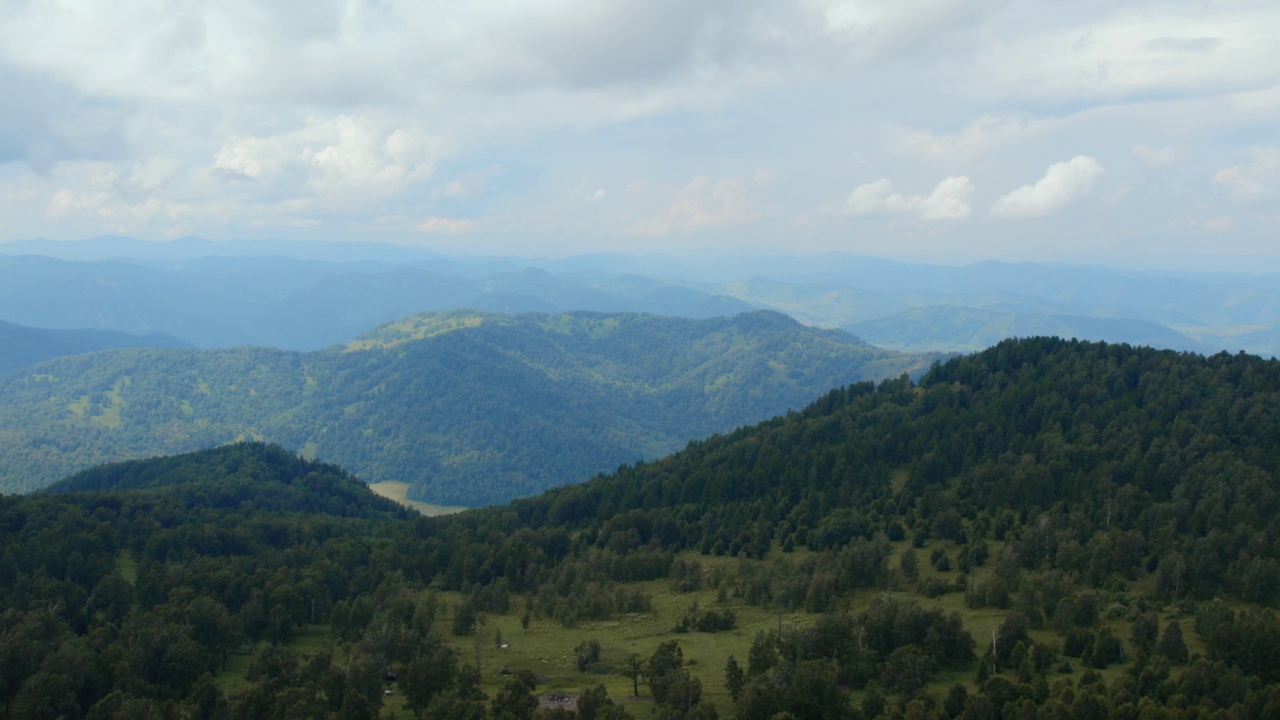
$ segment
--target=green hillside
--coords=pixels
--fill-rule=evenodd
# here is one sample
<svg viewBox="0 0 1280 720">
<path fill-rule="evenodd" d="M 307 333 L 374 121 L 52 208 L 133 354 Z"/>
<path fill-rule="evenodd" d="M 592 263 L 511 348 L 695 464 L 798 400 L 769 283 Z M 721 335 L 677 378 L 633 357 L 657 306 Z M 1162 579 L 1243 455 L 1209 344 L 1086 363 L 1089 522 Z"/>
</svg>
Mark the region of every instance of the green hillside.
<svg viewBox="0 0 1280 720">
<path fill-rule="evenodd" d="M 509 504 L 442 518 L 405 518 L 340 471 L 257 443 L 95 469 L 37 495 L 0 497 L 1 717 L 391 718 L 564 718 L 538 701 L 569 697 L 583 717 L 616 718 L 1271 718 L 1280 706 L 1280 672 L 1274 662 L 1280 600 L 1280 363 L 1242 355 L 1204 356 L 1038 338 L 1011 342 L 935 367 L 922 379 L 861 383 L 830 391 L 804 410 L 692 444 L 679 454 Z"/>
<path fill-rule="evenodd" d="M 445 505 L 481 505 L 529 495 L 643 458 L 652 459 L 681 447 L 688 439 L 725 431 L 799 407 L 832 385 L 923 370 L 930 359 L 866 347 L 844 332 L 808 329 L 778 313 L 756 312 L 729 319 L 694 320 L 629 314 L 502 315 L 463 311 L 418 316 L 377 329 L 348 346 L 310 354 L 255 348 L 198 351 L 132 350 L 57 359 L 12 375 L 0 383 L 0 487 L 19 492 L 41 487 L 61 476 L 101 462 L 179 452 L 245 439 L 263 439 L 348 468 L 369 481 L 409 481 L 412 498 Z"/>
</svg>

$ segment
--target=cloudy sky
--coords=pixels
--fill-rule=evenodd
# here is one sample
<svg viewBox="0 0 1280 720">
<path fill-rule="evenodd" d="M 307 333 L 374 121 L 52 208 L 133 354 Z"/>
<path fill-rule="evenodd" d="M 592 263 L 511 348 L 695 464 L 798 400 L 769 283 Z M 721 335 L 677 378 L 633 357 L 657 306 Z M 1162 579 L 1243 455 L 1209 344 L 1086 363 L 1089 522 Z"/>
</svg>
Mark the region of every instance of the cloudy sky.
<svg viewBox="0 0 1280 720">
<path fill-rule="evenodd" d="M 0 0 L 0 241 L 121 234 L 156 240 L 192 234 L 215 239 L 272 237 L 407 242 L 453 251 L 554 255 L 586 251 L 831 250 L 952 262 L 989 258 L 1081 261 L 1133 266 L 1280 269 L 1280 5 L 1273 0 L 794 0 L 500 0 L 435 2 L 400 0 Z"/>
</svg>

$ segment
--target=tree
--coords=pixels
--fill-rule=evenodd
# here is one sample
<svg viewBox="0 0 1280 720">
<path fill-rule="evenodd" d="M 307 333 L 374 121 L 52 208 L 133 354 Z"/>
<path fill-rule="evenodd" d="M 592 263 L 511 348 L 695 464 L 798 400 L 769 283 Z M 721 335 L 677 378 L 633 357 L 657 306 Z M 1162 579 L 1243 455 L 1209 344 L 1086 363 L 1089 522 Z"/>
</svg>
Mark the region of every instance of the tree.
<svg viewBox="0 0 1280 720">
<path fill-rule="evenodd" d="M 1087 667 L 1098 669 L 1106 668 L 1111 663 L 1120 662 L 1123 658 L 1123 644 L 1110 628 L 1103 626 L 1096 635 L 1092 646 L 1086 653 L 1082 659 Z"/>
<path fill-rule="evenodd" d="M 746 682 L 746 675 L 734 656 L 730 655 L 726 663 L 725 672 L 725 686 L 734 702 L 738 701 L 741 695 Z"/>
<path fill-rule="evenodd" d="M 1159 619 L 1155 612 L 1149 610 L 1134 620 L 1131 629 L 1131 642 L 1140 657 L 1146 657 L 1155 649 L 1159 633 Z"/>
<path fill-rule="evenodd" d="M 887 659 L 881 678 L 886 689 L 900 694 L 905 701 L 910 701 L 936 674 L 936 662 L 917 647 L 910 645 L 894 649 Z"/>
<path fill-rule="evenodd" d="M 777 637 L 761 631 L 755 637 L 749 652 L 748 676 L 753 677 L 764 674 L 777 663 Z"/>
<path fill-rule="evenodd" d="M 456 610 L 452 623 L 452 631 L 455 636 L 469 636 L 474 633 L 479 619 L 474 603 L 469 600 L 465 600 Z"/>
<path fill-rule="evenodd" d="M 538 706 L 538 700 L 533 694 L 537 684 L 536 678 L 530 670 L 521 670 L 510 677 L 491 703 L 492 714 L 495 720 L 529 720 Z"/>
<path fill-rule="evenodd" d="M 584 672 L 591 666 L 599 662 L 602 648 L 600 642 L 596 639 L 592 638 L 579 644 L 575 649 L 575 666 L 579 672 Z"/>
<path fill-rule="evenodd" d="M 1171 620 L 1159 640 L 1157 650 L 1158 654 L 1164 657 L 1173 663 L 1185 663 L 1188 659 L 1188 652 L 1180 625 L 1177 620 Z"/>
<path fill-rule="evenodd" d="M 656 704 L 665 704 L 673 685 L 679 681 L 683 664 L 683 654 L 677 641 L 672 640 L 660 644 L 647 663 L 646 677 Z"/>
<path fill-rule="evenodd" d="M 957 682 L 953 684 L 949 690 L 943 705 L 944 710 L 949 718 L 959 718 L 963 713 L 968 700 L 968 694 L 967 690 L 963 684 Z"/>
<path fill-rule="evenodd" d="M 905 580 L 911 582 L 917 579 L 919 575 L 919 561 L 915 549 L 908 547 L 902 551 L 899 557 L 899 566 Z"/>
<path fill-rule="evenodd" d="M 423 652 L 407 666 L 399 681 L 400 686 L 405 696 L 406 705 L 419 718 L 437 694 L 444 692 L 454 685 L 458 677 L 457 656 L 455 651 L 442 644 L 438 644 Z"/>
<path fill-rule="evenodd" d="M 627 658 L 627 674 L 633 681 L 633 697 L 638 697 L 638 679 L 642 674 L 644 666 L 638 655 L 633 653 Z"/>
<path fill-rule="evenodd" d="M 606 689 L 601 685 L 596 685 L 589 688 L 579 695 L 577 703 L 577 720 L 627 720 L 631 717 L 624 708 L 608 697 Z"/>
</svg>

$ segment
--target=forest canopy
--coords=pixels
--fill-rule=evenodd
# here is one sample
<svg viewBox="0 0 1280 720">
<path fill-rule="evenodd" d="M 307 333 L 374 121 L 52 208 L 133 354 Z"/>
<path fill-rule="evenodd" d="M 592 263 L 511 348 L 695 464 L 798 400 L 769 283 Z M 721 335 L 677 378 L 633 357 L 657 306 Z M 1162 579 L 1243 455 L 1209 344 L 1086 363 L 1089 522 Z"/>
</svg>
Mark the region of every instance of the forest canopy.
<svg viewBox="0 0 1280 720">
<path fill-rule="evenodd" d="M 537 674 L 485 675 L 449 637 L 475 637 L 479 617 L 518 618 L 524 627 L 551 622 L 566 631 L 660 613 L 655 597 L 719 598 L 687 608 L 667 639 L 613 666 L 660 717 L 1021 717 L 1271 717 L 1280 705 L 1280 681 L 1272 656 L 1280 633 L 1280 496 L 1280 363 L 1242 355 L 1198 355 L 1033 337 L 938 365 L 915 384 L 907 377 L 834 389 L 802 411 L 691 444 L 680 453 L 512 503 L 444 518 L 420 518 L 377 498 L 339 469 L 253 442 L 185 456 L 100 467 L 33 496 L 0 498 L 0 623 L 5 717 L 35 717 L 50 706 L 71 717 L 125 717 L 143 707 L 175 717 L 284 717 L 296 707 L 315 717 L 377 717 L 386 668 L 399 673 L 406 708 L 430 717 L 555 717 L 536 707 Z M 730 632 L 743 617 L 779 616 L 716 667 L 691 663 L 681 638 Z M 613 718 L 640 708 L 591 690 L 602 650 L 587 642 L 564 662 L 583 684 L 575 692 Z M 252 655 L 242 694 L 231 704 L 215 690 L 227 658 Z M 320 626 L 330 640 L 321 648 L 299 649 L 293 640 Z M 806 620 L 783 624 L 783 612 Z"/>
</svg>

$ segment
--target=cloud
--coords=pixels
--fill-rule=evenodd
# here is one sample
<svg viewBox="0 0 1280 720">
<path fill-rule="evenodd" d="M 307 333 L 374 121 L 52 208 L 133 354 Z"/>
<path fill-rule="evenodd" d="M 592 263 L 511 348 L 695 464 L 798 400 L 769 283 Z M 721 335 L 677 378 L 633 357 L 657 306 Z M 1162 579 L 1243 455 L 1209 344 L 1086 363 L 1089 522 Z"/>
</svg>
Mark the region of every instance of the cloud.
<svg viewBox="0 0 1280 720">
<path fill-rule="evenodd" d="M 1014 190 L 998 199 L 993 206 L 991 212 L 993 216 L 1016 218 L 1042 217 L 1056 214 L 1078 199 L 1091 193 L 1098 178 L 1106 171 L 1093 157 L 1077 156 L 1068 161 L 1057 163 L 1049 167 L 1045 175 L 1033 185 L 1029 184 Z"/>
<path fill-rule="evenodd" d="M 1004 33 L 983 45 L 967 78 L 973 90 L 994 98 L 1018 99 L 1022 103 L 1106 102 L 1127 99 L 1197 93 L 1219 94 L 1271 86 L 1280 78 L 1280 69 L 1274 50 L 1275 6 L 1257 2 L 1241 2 L 1229 6 L 1170 3 L 1151 8 L 1129 9 L 1118 3 L 1099 12 L 1094 8 L 1076 21 L 1062 22 L 1063 16 L 1047 12 L 1043 18 L 1054 23 L 1047 27 L 1021 26 L 1018 33 Z"/>
<path fill-rule="evenodd" d="M 470 219 L 446 217 L 429 217 L 417 227 L 419 231 L 425 233 L 460 234 L 474 231 L 477 226 L 477 221 Z"/>
<path fill-rule="evenodd" d="M 1202 229 L 1211 233 L 1223 235 L 1228 234 L 1234 231 L 1236 227 L 1236 223 L 1233 217 L 1218 217 L 1205 220 L 1202 225 Z"/>
<path fill-rule="evenodd" d="M 713 230 L 753 223 L 761 218 L 761 203 L 756 196 L 758 190 L 772 180 L 770 173 L 758 172 L 747 175 L 735 175 L 714 179 L 704 176 L 696 176 L 678 189 L 668 185 L 654 186 L 645 182 L 634 183 L 629 187 L 623 200 L 630 207 L 656 205 L 653 211 L 623 209 L 624 217 L 630 218 L 629 227 L 633 234 L 644 236 L 662 236 L 678 233 L 688 234 L 706 230 Z"/>
<path fill-rule="evenodd" d="M 937 133 L 930 130 L 894 125 L 889 128 L 890 143 L 899 151 L 926 159 L 957 163 L 966 163 L 994 151 L 1042 135 L 1051 130 L 1055 123 L 1051 120 L 1033 119 L 1017 114 L 987 114 L 976 119 L 960 130 L 952 133 Z"/>
<path fill-rule="evenodd" d="M 965 219 L 971 214 L 971 207 L 968 202 L 974 191 L 974 185 L 967 176 L 945 178 L 929 195 L 916 195 L 910 196 L 892 192 L 892 182 L 885 177 L 857 187 L 846 200 L 843 207 L 846 212 L 855 216 L 882 214 L 912 214 L 925 221 Z"/>
<path fill-rule="evenodd" d="M 433 138 L 420 127 L 394 127 L 370 117 L 342 115 L 331 119 L 314 118 L 298 129 L 267 136 L 235 136 L 227 139 L 218 151 L 212 167 L 213 174 L 222 180 L 228 190 L 247 198 L 295 198 L 322 201 L 329 210 L 350 211 L 377 206 L 379 202 L 402 193 L 413 183 L 429 178 L 434 173 Z"/>
<path fill-rule="evenodd" d="M 1231 215 L 1239 223 L 1229 240 L 1279 257 L 1262 219 L 1280 193 L 1280 172 L 1246 146 L 1280 121 L 1280 56 L 1273 49 L 1280 8 L 1275 2 L 1065 3 L 1040 6 L 1003 0 L 613 0 L 510 0 L 482 3 L 423 3 L 410 0 L 211 0 L 0 2 L 0 240 L 128 232 L 155 239 L 190 233 L 221 239 L 275 233 L 296 238 L 421 241 L 518 252 L 536 236 L 539 250 L 649 249 L 665 242 L 672 248 L 755 245 L 814 250 L 849 247 L 848 216 L 882 216 L 894 222 L 865 223 L 861 250 L 877 252 L 872 232 L 892 233 L 905 254 L 936 251 L 916 238 L 945 230 L 976 258 L 1028 252 L 1016 225 L 985 222 L 944 223 L 978 214 L 1035 215 L 1058 211 L 1087 192 L 1088 177 L 1066 178 L 1056 190 L 1035 181 L 1066 147 L 1108 160 L 1108 181 L 1090 202 L 1106 203 L 1126 186 L 1134 190 L 1098 220 L 1100 234 L 1143 241 L 1141 230 L 1196 209 L 1198 221 L 1179 229 L 1199 239 L 1204 218 Z M 1039 244 L 1044 253 L 1069 252 L 1071 228 L 1045 225 L 1037 230 L 1064 242 Z M 787 182 L 758 183 L 747 168 L 769 167 Z M 872 180 L 889 177 L 854 191 L 848 177 Z M 994 206 L 992 200 L 1023 183 L 1032 183 Z M 788 219 L 807 217 L 802 233 Z"/>
<path fill-rule="evenodd" d="M 11 217 L 29 222 L 37 215 L 73 229 L 81 236 L 105 233 L 132 234 L 158 227 L 170 237 L 185 234 L 205 223 L 225 223 L 235 214 L 229 204 L 205 198 L 169 198 L 152 191 L 159 187 L 183 183 L 183 178 L 174 178 L 174 165 L 167 158 L 152 158 L 121 171 L 117 164 L 103 161 L 62 162 L 54 165 L 43 175 L 27 175 L 0 187 L 0 203 L 4 204 Z"/>
<path fill-rule="evenodd" d="M 1162 148 L 1149 148 L 1141 144 L 1133 146 L 1133 151 L 1134 155 L 1147 164 L 1156 167 L 1167 167 L 1173 165 L 1181 159 L 1181 155 L 1176 149 L 1168 147 Z"/>
<path fill-rule="evenodd" d="M 1234 202 L 1251 203 L 1272 199 L 1277 193 L 1277 185 L 1280 181 L 1280 147 L 1259 147 L 1250 149 L 1252 163 L 1240 164 L 1220 170 L 1212 176 L 1212 184 L 1224 190 Z"/>
<path fill-rule="evenodd" d="M 457 200 L 468 200 L 481 196 L 491 189 L 491 180 L 501 174 L 501 168 L 496 165 L 486 168 L 468 171 L 459 175 L 445 185 L 441 193 L 445 196 Z"/>
</svg>

